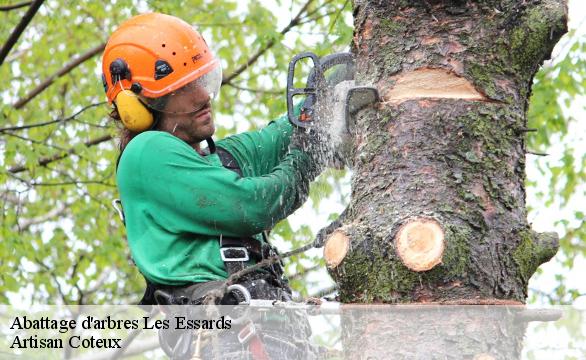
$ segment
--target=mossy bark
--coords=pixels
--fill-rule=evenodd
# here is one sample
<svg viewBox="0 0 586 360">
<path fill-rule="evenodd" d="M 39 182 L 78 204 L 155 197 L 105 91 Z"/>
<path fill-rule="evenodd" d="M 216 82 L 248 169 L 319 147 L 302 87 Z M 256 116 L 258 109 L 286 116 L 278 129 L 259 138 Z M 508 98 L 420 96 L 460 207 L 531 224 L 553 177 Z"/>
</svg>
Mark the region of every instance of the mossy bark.
<svg viewBox="0 0 586 360">
<path fill-rule="evenodd" d="M 507 360 L 520 358 L 523 347 L 523 339 L 528 323 L 518 316 L 524 311 L 518 307 L 498 306 L 487 307 L 483 306 L 456 307 L 452 306 L 410 306 L 372 308 L 367 310 L 345 311 L 341 317 L 344 359 L 438 359 Z"/>
<path fill-rule="evenodd" d="M 352 197 L 351 203 L 340 219 L 321 234 L 325 237 L 335 229 L 341 229 L 350 239 L 349 250 L 344 260 L 330 272 L 339 286 L 341 302 L 404 302 L 451 301 L 459 299 L 497 299 L 526 300 L 528 280 L 540 264 L 550 259 L 557 251 L 557 236 L 534 233 L 527 222 L 525 199 L 525 150 L 526 112 L 533 76 L 566 29 L 566 0 L 409 1 L 405 0 L 357 1 L 353 4 L 355 23 L 353 50 L 357 57 L 357 79 L 364 84 L 375 84 L 384 99 L 378 107 L 361 111 L 352 130 L 354 138 Z M 441 225 L 445 234 L 445 251 L 441 263 L 429 271 L 417 272 L 409 270 L 398 258 L 393 240 L 400 225 L 416 217 L 433 218 Z M 432 71 L 444 70 L 451 78 L 468 82 L 482 98 L 467 99 L 456 90 L 450 96 L 417 94 L 428 84 L 405 85 L 410 96 L 398 101 L 391 96 L 402 81 L 415 71 Z M 430 84 L 441 91 L 441 84 Z"/>
</svg>

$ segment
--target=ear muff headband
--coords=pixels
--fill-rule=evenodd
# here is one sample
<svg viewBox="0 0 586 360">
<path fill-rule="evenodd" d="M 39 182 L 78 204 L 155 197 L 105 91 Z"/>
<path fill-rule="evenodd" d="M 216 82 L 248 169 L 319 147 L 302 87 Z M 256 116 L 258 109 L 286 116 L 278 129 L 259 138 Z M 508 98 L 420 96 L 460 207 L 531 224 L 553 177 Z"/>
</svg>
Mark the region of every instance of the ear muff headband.
<svg viewBox="0 0 586 360">
<path fill-rule="evenodd" d="M 145 105 L 141 102 L 139 98 L 134 92 L 125 89 L 118 94 L 115 100 L 119 116 L 120 116 L 121 120 L 126 128 L 134 132 L 140 132 L 150 129 L 154 122 L 154 116 Z"/>
</svg>

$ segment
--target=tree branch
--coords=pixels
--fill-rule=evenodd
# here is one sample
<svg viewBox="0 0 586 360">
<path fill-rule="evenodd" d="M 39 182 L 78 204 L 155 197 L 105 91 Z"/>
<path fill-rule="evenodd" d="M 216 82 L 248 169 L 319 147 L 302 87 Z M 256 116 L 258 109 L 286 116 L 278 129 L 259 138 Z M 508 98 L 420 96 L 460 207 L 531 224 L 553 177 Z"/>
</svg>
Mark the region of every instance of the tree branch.
<svg viewBox="0 0 586 360">
<path fill-rule="evenodd" d="M 118 359 L 123 356 L 129 356 L 137 354 L 136 350 L 132 351 L 133 347 L 131 345 L 140 333 L 143 330 L 139 328 L 134 330 L 130 333 L 128 337 L 124 339 L 120 349 L 118 349 L 111 354 L 107 359 Z M 153 306 L 148 316 L 149 318 L 153 318 L 159 314 L 159 310 L 157 306 Z M 138 346 L 138 342 L 136 342 L 134 347 L 143 348 Z M 156 347 L 159 347 L 159 343 L 157 340 Z M 142 352 L 137 352 L 139 354 L 147 350 L 142 350 Z"/>
<path fill-rule="evenodd" d="M 0 66 L 3 64 L 6 57 L 12 48 L 16 43 L 24 30 L 30 22 L 44 1 L 45 0 L 34 0 L 29 8 L 19 23 L 15 28 L 10 36 L 0 51 Z"/>
<path fill-rule="evenodd" d="M 112 187 L 112 188 L 116 187 L 114 184 L 106 182 L 105 180 L 100 181 L 98 180 L 78 180 L 80 181 L 74 180 L 76 181 L 53 182 L 45 183 L 41 182 L 41 183 L 34 182 L 28 183 L 33 187 L 40 187 L 61 186 L 75 185 L 76 186 L 82 184 L 89 184 L 102 185 L 108 187 Z"/>
<path fill-rule="evenodd" d="M 321 5 L 316 7 L 314 10 L 307 12 L 305 16 L 304 15 L 304 19 L 310 18 L 312 15 L 318 12 L 323 8 L 324 8 L 329 4 L 333 2 L 333 0 L 326 0 L 326 1 L 321 4 Z"/>
<path fill-rule="evenodd" d="M 526 153 L 529 154 L 539 156 L 549 156 L 549 154 L 547 153 L 536 152 L 527 150 Z"/>
<path fill-rule="evenodd" d="M 106 101 L 101 101 L 103 102 L 94 103 L 86 106 L 74 114 L 68 117 L 64 118 L 57 119 L 44 122 L 27 125 L 7 127 L 3 128 L 0 128 L 0 134 L 8 131 L 15 131 L 45 126 L 57 123 L 64 123 L 73 120 L 80 114 L 88 109 L 102 105 L 106 103 Z"/>
<path fill-rule="evenodd" d="M 52 75 L 47 78 L 40 84 L 34 89 L 25 96 L 14 103 L 13 106 L 16 110 L 21 108 L 47 88 L 57 79 L 70 72 L 78 66 L 90 59 L 94 56 L 102 52 L 105 47 L 105 43 L 102 43 L 97 46 L 89 50 L 75 59 L 66 64 L 65 66 Z"/>
<path fill-rule="evenodd" d="M 25 48 L 17 51 L 12 52 L 10 55 L 6 57 L 5 62 L 5 63 L 9 63 L 14 61 L 18 59 L 24 55 L 29 51 L 30 51 L 30 46 L 29 48 Z"/>
<path fill-rule="evenodd" d="M 259 89 L 255 89 L 244 87 L 230 83 L 225 84 L 239 90 L 246 91 L 254 93 L 262 93 L 276 95 L 282 95 L 283 93 L 282 91 L 270 90 Z"/>
<path fill-rule="evenodd" d="M 71 204 L 66 202 L 62 207 L 53 209 L 46 213 L 37 217 L 28 219 L 24 219 L 19 226 L 20 232 L 28 230 L 32 226 L 38 224 L 43 223 L 56 217 L 63 215 Z"/>
<path fill-rule="evenodd" d="M 299 25 L 303 25 L 309 23 L 314 22 L 322 18 L 338 13 L 337 9 L 336 11 L 332 11 L 321 14 L 320 15 L 313 18 L 307 18 L 302 21 L 299 22 Z M 322 33 L 326 35 L 328 34 L 326 33 Z"/>
<path fill-rule="evenodd" d="M 69 156 L 70 155 L 75 154 L 75 150 L 76 149 L 72 148 L 68 150 L 63 154 L 59 154 L 49 157 L 42 158 L 38 160 L 38 165 L 43 166 L 56 161 L 60 160 Z M 114 137 L 111 135 L 105 135 L 91 140 L 83 143 L 87 147 L 91 147 L 110 140 Z M 23 165 L 18 165 L 20 166 L 15 166 L 9 169 L 8 168 L 8 172 L 13 174 L 23 172 L 29 169 Z"/>
<path fill-rule="evenodd" d="M 48 266 L 41 260 L 35 257 L 34 259 L 36 263 L 42 267 L 47 272 L 48 272 L 51 277 L 55 282 L 56 284 L 56 288 L 64 304 L 64 305 L 68 305 L 70 303 L 62 289 L 57 277 L 53 270 Z"/>
<path fill-rule="evenodd" d="M 329 35 L 333 30 L 333 29 L 339 18 L 343 10 L 345 9 L 349 2 L 349 0 L 346 0 L 342 7 L 340 8 L 335 17 L 332 23 L 328 32 Z"/>
<path fill-rule="evenodd" d="M 66 149 L 56 145 L 50 144 L 49 144 L 45 141 L 38 140 L 19 135 L 9 132 L 5 132 L 4 135 L 14 137 L 19 139 L 25 141 L 35 144 L 45 146 L 61 151 L 67 151 Z"/>
<path fill-rule="evenodd" d="M 275 40 L 270 40 L 264 47 L 260 49 L 243 64 L 229 75 L 223 78 L 222 85 L 229 83 L 243 72 L 250 66 L 256 62 L 259 58 L 263 54 L 275 45 Z M 281 36 L 287 33 L 294 27 L 298 25 L 300 21 L 302 16 L 306 11 L 309 6 L 314 0 L 308 0 L 307 2 L 300 10 L 297 14 L 284 29 L 280 31 Z"/>
<path fill-rule="evenodd" d="M 34 2 L 32 1 L 26 1 L 28 2 L 23 2 L 11 5 L 8 5 L 0 6 L 0 11 L 5 12 L 21 8 L 27 6 L 31 5 Z"/>
<path fill-rule="evenodd" d="M 29 138 L 22 136 L 9 132 L 5 132 L 4 135 L 15 137 L 24 141 L 31 142 L 31 143 L 55 149 L 63 152 L 67 152 L 68 150 L 59 146 L 51 144 L 48 143 L 48 138 L 49 140 L 50 135 L 43 140 L 38 140 Z M 76 155 L 85 160 L 95 165 L 99 165 L 96 162 L 92 160 L 78 154 Z M 19 178 L 16 179 L 31 185 L 30 184 L 30 183 Z"/>
<path fill-rule="evenodd" d="M 110 275 L 112 273 L 113 269 L 109 267 L 102 271 L 100 276 L 96 281 L 94 285 L 86 290 L 85 295 L 88 296 L 98 291 L 99 290 L 101 290 L 102 286 Z"/>
<path fill-rule="evenodd" d="M 302 271 L 296 273 L 292 275 L 288 276 L 289 281 L 300 280 L 310 273 L 310 272 L 323 268 L 323 264 L 318 264 L 311 267 L 307 268 L 306 268 Z"/>
</svg>

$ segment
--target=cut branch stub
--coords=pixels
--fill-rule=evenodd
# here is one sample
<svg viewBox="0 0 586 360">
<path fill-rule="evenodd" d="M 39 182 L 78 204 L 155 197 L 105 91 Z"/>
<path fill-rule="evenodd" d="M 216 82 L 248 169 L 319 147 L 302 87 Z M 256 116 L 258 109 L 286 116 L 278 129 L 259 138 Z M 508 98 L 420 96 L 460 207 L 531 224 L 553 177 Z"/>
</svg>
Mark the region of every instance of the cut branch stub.
<svg viewBox="0 0 586 360">
<path fill-rule="evenodd" d="M 417 218 L 409 220 L 401 226 L 395 238 L 395 243 L 397 254 L 405 266 L 411 270 L 417 272 L 429 270 L 441 262 L 445 247 L 444 240 L 444 232 L 441 226 L 436 220 L 428 218 Z"/>
<path fill-rule="evenodd" d="M 324 256 L 326 263 L 329 268 L 335 268 L 342 262 L 346 255 L 349 249 L 350 238 L 341 230 L 336 230 L 328 237 L 324 246 Z"/>
</svg>

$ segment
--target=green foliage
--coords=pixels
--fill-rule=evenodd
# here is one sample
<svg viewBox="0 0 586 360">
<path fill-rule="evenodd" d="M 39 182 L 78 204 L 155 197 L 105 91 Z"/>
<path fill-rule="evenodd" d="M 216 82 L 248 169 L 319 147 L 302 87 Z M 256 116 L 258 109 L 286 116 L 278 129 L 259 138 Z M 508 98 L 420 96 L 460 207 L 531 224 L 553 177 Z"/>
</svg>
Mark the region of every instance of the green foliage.
<svg viewBox="0 0 586 360">
<path fill-rule="evenodd" d="M 55 81 L 20 110 L 11 106 L 76 57 L 105 41 L 112 30 L 122 21 L 140 12 L 159 11 L 179 16 L 199 29 L 222 62 L 224 74 L 228 76 L 259 51 L 260 57 L 224 87 L 214 108 L 222 125 L 215 135 L 223 137 L 238 131 L 260 127 L 285 111 L 285 80 L 289 59 L 298 52 L 312 50 L 321 55 L 346 50 L 352 36 L 351 2 L 343 0 L 310 2 L 299 23 L 282 36 L 281 32 L 307 2 L 292 0 L 287 14 L 277 14 L 260 1 L 221 0 L 217 1 L 163 1 L 143 0 L 69 1 L 46 1 L 0 68 L 1 79 L 0 128 L 35 124 L 68 117 L 85 107 L 105 100 L 100 80 L 100 56 L 94 56 Z M 130 260 L 123 227 L 110 205 L 111 199 L 118 197 L 115 182 L 116 141 L 106 141 L 88 148 L 84 142 L 106 135 L 117 136 L 118 126 L 107 118 L 108 106 L 91 107 L 71 120 L 20 130 L 0 132 L 0 204 L 0 304 L 19 298 L 35 303 L 129 303 L 138 301 L 144 282 Z M 529 126 L 538 130 L 528 135 L 527 146 L 530 150 L 546 152 L 558 143 L 562 144 L 561 156 L 537 161 L 542 172 L 549 180 L 549 188 L 541 189 L 536 179 L 528 179 L 529 190 L 536 189 L 542 201 L 530 207 L 566 206 L 584 185 L 586 156 L 564 142 L 576 121 L 567 109 L 575 98 L 584 95 L 586 82 L 585 43 L 578 40 L 560 61 L 543 69 L 536 77 L 529 113 Z M 575 211 L 575 219 L 559 219 L 558 225 L 562 232 L 559 263 L 570 269 L 576 256 L 586 254 L 586 230 L 583 211 Z M 324 197 L 340 196 L 339 183 L 345 172 L 333 171 L 321 176 L 310 194 L 312 206 L 317 209 Z M 315 234 L 308 226 L 294 228 L 285 220 L 274 229 L 273 236 L 286 242 L 290 249 L 312 241 Z M 299 274 L 323 265 L 318 255 L 304 254 L 286 262 L 288 274 Z M 24 13 L 25 9 L 0 13 L 0 42 L 4 43 Z M 546 294 L 554 301 L 569 301 L 581 294 L 565 285 L 563 276 L 559 274 L 556 294 Z M 292 285 L 303 296 L 320 284 L 306 282 L 306 276 L 293 276 Z M 64 157 L 43 166 L 37 165 L 40 158 Z M 7 170 L 24 165 L 26 170 L 13 174 Z"/>
<path fill-rule="evenodd" d="M 105 41 L 119 23 L 140 12 L 158 11 L 178 16 L 197 27 L 222 62 L 224 75 L 229 76 L 255 54 L 261 52 L 260 58 L 222 88 L 220 99 L 214 104 L 215 116 L 227 126 L 219 127 L 216 136 L 223 137 L 235 132 L 263 126 L 285 111 L 285 79 L 289 60 L 296 53 L 313 50 L 323 54 L 344 50 L 350 42 L 352 27 L 347 22 L 351 4 L 342 0 L 329 1 L 324 3 L 311 1 L 295 25 L 284 36 L 281 32 L 303 7 L 307 1 L 292 0 L 289 14 L 277 14 L 262 1 L 158 1 L 120 0 L 94 1 L 84 0 L 74 2 L 59 0 L 45 2 L 23 34 L 0 69 L 2 79 L 0 115 L 1 128 L 35 124 L 68 117 L 85 107 L 105 100 L 100 78 L 101 54 L 91 58 L 55 81 L 20 110 L 11 105 L 27 95 L 44 80 L 52 76 L 74 58 Z M 115 163 L 118 153 L 116 140 L 111 140 L 89 147 L 83 143 L 106 135 L 117 136 L 119 125 L 108 119 L 108 105 L 101 105 L 85 110 L 74 119 L 26 129 L 0 132 L 1 189 L 0 304 L 21 298 L 34 303 L 134 303 L 142 296 L 143 280 L 130 259 L 123 226 L 109 203 L 118 196 L 115 184 Z M 310 241 L 314 235 L 308 227 L 293 229 L 285 220 L 273 231 L 295 247 Z M 27 9 L 22 9 L 0 13 L 0 43 L 4 42 Z M 317 257 L 304 255 L 288 263 L 287 270 L 294 272 L 318 262 Z M 64 157 L 39 167 L 39 159 Z M 301 276 L 293 285 L 300 291 L 306 287 Z M 8 170 L 23 165 L 26 170 L 13 174 Z M 332 175 L 322 182 L 332 182 L 337 176 Z M 316 207 L 320 200 L 312 195 Z"/>
<path fill-rule="evenodd" d="M 576 204 L 576 199 L 584 198 L 584 186 L 586 182 L 586 155 L 581 138 L 576 138 L 576 129 L 580 129 L 580 124 L 573 114 L 578 113 L 583 114 L 586 109 L 582 106 L 578 106 L 580 100 L 586 93 L 586 42 L 571 31 L 564 39 L 566 45 L 562 49 L 561 56 L 551 64 L 541 69 L 536 76 L 532 90 L 532 95 L 528 112 L 528 127 L 537 131 L 528 133 L 526 146 L 530 151 L 549 153 L 545 158 L 528 157 L 528 165 L 537 167 L 545 181 L 527 180 L 528 192 L 536 194 L 536 203 L 529 202 L 529 219 L 536 213 L 548 210 L 555 214 L 556 231 L 560 234 L 560 250 L 554 260 L 564 271 L 554 276 L 557 285 L 553 292 L 545 292 L 538 289 L 529 295 L 534 302 L 539 299 L 553 303 L 570 303 L 578 297 L 584 295 L 577 290 L 566 286 L 566 273 L 573 268 L 575 257 L 586 257 L 586 230 L 583 204 Z M 539 271 L 532 281 L 539 281 L 540 276 L 546 276 Z M 547 186 L 541 186 L 544 181 Z"/>
</svg>

